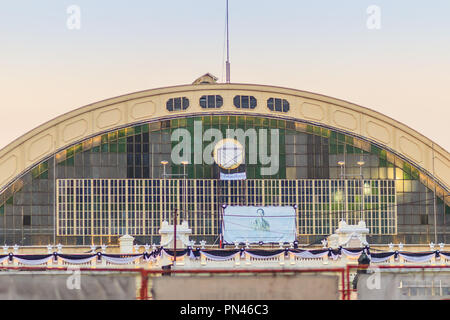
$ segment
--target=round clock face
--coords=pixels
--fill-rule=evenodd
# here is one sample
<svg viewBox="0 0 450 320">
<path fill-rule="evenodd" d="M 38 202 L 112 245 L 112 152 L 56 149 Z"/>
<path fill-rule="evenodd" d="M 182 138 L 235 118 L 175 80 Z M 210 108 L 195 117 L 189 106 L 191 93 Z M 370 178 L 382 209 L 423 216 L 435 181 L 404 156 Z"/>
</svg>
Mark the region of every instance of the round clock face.
<svg viewBox="0 0 450 320">
<path fill-rule="evenodd" d="M 244 158 L 245 154 L 242 144 L 238 141 L 234 139 L 227 138 L 220 141 L 215 145 L 213 154 L 215 162 L 222 168 L 230 170 L 236 168 L 244 162 Z"/>
</svg>

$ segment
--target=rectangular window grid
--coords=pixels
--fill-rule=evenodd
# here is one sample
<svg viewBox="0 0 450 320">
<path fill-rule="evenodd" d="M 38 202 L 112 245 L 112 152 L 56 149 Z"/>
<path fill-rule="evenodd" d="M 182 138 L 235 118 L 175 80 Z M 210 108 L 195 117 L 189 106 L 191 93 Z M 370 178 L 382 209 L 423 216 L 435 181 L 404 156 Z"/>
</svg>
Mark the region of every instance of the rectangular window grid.
<svg viewBox="0 0 450 320">
<path fill-rule="evenodd" d="M 390 235 L 397 234 L 396 188 L 394 180 L 318 179 L 284 180 L 257 179 L 253 180 L 225 181 L 206 179 L 59 179 L 57 183 L 57 236 L 114 236 L 127 234 L 135 236 L 157 236 L 163 220 L 173 223 L 173 214 L 177 208 L 178 221 L 187 220 L 194 236 L 218 235 L 220 228 L 222 205 L 267 206 L 292 206 L 297 205 L 296 212 L 297 231 L 299 235 L 326 235 L 334 233 L 338 226 L 339 221 L 344 220 L 349 224 L 357 224 L 361 220 L 365 221 L 371 235 Z"/>
</svg>

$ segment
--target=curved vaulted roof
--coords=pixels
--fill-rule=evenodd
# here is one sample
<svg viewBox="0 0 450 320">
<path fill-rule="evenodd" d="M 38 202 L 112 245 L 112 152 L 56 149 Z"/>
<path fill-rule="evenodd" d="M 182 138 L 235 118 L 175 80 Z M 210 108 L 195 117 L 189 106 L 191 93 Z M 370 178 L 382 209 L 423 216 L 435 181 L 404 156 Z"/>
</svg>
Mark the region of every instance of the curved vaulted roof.
<svg viewBox="0 0 450 320">
<path fill-rule="evenodd" d="M 0 190 L 4 189 L 18 176 L 52 154 L 73 144 L 95 135 L 121 127 L 141 122 L 165 119 L 176 116 L 226 113 L 281 117 L 285 119 L 300 120 L 327 127 L 366 139 L 400 156 L 421 170 L 435 177 L 448 192 L 450 185 L 450 154 L 431 140 L 405 125 L 377 112 L 345 101 L 318 94 L 292 89 L 270 86 L 247 84 L 211 84 L 185 85 L 161 88 L 132 93 L 91 104 L 62 115 L 32 130 L 0 150 Z M 202 109 L 199 104 L 199 97 L 210 94 L 220 94 L 225 102 L 220 109 Z M 250 95 L 257 98 L 258 106 L 254 109 L 237 109 L 233 104 L 234 95 Z M 169 112 L 166 108 L 166 100 L 176 97 L 188 97 L 191 105 L 185 110 Z M 265 104 L 270 97 L 286 99 L 290 104 L 290 110 L 285 113 L 270 111 Z M 435 158 L 433 165 L 433 153 Z"/>
</svg>

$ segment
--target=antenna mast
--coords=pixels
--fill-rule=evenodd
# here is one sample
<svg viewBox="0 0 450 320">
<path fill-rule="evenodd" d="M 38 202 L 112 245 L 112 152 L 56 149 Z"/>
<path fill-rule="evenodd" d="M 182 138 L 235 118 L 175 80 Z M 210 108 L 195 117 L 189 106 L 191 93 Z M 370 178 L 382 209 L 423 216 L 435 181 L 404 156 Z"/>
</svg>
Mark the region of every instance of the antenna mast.
<svg viewBox="0 0 450 320">
<path fill-rule="evenodd" d="M 226 70 L 226 83 L 230 83 L 230 70 L 229 51 L 229 19 L 228 0 L 226 0 L 226 28 L 227 46 L 227 51 Z"/>
</svg>

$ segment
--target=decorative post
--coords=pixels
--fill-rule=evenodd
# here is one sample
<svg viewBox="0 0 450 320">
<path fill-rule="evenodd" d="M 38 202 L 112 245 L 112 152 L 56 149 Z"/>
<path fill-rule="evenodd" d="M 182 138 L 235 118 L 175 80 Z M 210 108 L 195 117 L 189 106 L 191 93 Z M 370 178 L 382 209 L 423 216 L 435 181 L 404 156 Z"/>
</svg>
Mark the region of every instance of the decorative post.
<svg viewBox="0 0 450 320">
<path fill-rule="evenodd" d="M 102 267 L 106 267 L 107 266 L 107 262 L 106 259 L 102 258 L 102 253 L 101 254 L 100 252 L 96 254 L 101 258 L 101 265 Z"/>
<path fill-rule="evenodd" d="M 3 253 L 6 255 L 8 255 L 9 252 L 8 251 L 9 247 L 5 244 L 3 247 Z M 9 259 L 5 259 L 2 264 L 5 266 L 7 266 Z"/>
<path fill-rule="evenodd" d="M 241 251 L 239 251 L 235 256 L 235 265 L 238 265 L 236 266 L 240 265 L 241 257 Z"/>
<path fill-rule="evenodd" d="M 295 255 L 291 252 L 289 251 L 290 260 L 290 264 L 293 265 L 296 263 L 295 259 Z M 293 244 L 291 243 L 292 244 L 292 248 L 293 248 Z"/>
<path fill-rule="evenodd" d="M 280 265 L 284 265 L 285 263 L 285 252 L 282 252 L 279 256 L 279 263 Z M 282 249 L 282 245 L 281 248 L 279 249 Z"/>
<path fill-rule="evenodd" d="M 324 265 L 328 265 L 329 263 L 329 259 L 328 254 L 322 257 L 322 262 Z"/>
<path fill-rule="evenodd" d="M 63 245 L 59 243 L 57 246 L 57 252 L 58 254 L 62 254 Z M 63 264 L 63 263 L 62 259 L 59 259 L 58 257 L 57 262 L 58 266 L 62 266 Z"/>
<path fill-rule="evenodd" d="M 246 263 L 244 264 L 248 265 L 251 265 L 251 258 L 249 254 L 245 253 L 245 257 Z"/>
<path fill-rule="evenodd" d="M 53 246 L 49 244 L 47 247 L 48 254 L 52 254 L 53 253 L 52 250 Z M 50 266 L 51 267 L 53 263 L 53 258 L 49 259 L 47 262 L 47 266 Z"/>
<path fill-rule="evenodd" d="M 441 255 L 440 262 L 441 260 L 441 265 L 446 265 L 446 258 L 442 256 Z M 439 249 L 440 247 L 439 251 L 442 252 L 444 250 L 445 244 L 443 243 L 439 243 Z"/>
<path fill-rule="evenodd" d="M 434 255 L 433 259 L 430 259 L 429 263 L 433 265 L 435 265 L 437 262 L 436 255 Z M 429 245 L 430 251 L 434 251 L 435 246 L 436 245 L 432 242 L 431 241 Z"/>
<path fill-rule="evenodd" d="M 201 261 L 201 265 L 206 265 L 206 256 L 204 254 L 200 253 Z"/>
<path fill-rule="evenodd" d="M 132 254 L 133 252 L 133 246 L 134 238 L 131 236 L 127 234 L 119 238 L 120 253 L 128 254 Z"/>
</svg>

